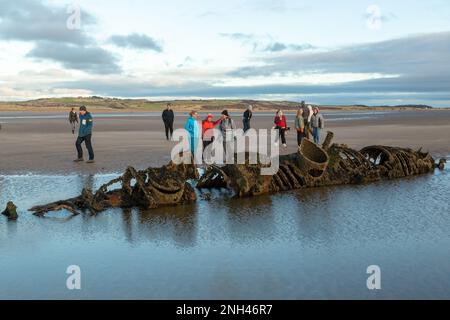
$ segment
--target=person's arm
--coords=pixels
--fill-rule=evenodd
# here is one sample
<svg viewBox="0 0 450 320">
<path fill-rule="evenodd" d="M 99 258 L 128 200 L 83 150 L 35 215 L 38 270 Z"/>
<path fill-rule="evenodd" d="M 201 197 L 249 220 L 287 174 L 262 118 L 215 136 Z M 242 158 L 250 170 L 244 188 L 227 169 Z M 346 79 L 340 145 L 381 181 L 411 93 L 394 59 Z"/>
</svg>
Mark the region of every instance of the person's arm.
<svg viewBox="0 0 450 320">
<path fill-rule="evenodd" d="M 92 116 L 86 119 L 86 132 L 90 133 L 88 134 L 92 133 L 93 124 L 93 120 Z"/>
<path fill-rule="evenodd" d="M 190 120 L 188 120 L 185 125 L 185 130 L 188 131 L 188 132 L 191 136 L 193 134 L 193 130 L 192 123 Z"/>
<path fill-rule="evenodd" d="M 216 126 L 222 122 L 222 119 L 220 119 L 214 122 L 213 123 L 214 126 Z"/>
<path fill-rule="evenodd" d="M 164 110 L 162 114 L 162 119 L 165 123 L 167 121 L 166 112 L 166 110 Z"/>
</svg>

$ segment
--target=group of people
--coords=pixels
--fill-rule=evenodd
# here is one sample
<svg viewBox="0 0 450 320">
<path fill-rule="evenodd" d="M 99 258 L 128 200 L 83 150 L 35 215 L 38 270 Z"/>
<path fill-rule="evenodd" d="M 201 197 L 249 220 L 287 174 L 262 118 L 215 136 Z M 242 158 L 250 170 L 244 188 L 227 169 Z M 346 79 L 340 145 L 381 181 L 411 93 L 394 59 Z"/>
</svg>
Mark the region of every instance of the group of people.
<svg viewBox="0 0 450 320">
<path fill-rule="evenodd" d="M 215 140 L 212 130 L 218 126 L 221 133 L 224 138 L 224 144 L 233 141 L 233 133 L 236 128 L 235 122 L 231 117 L 228 111 L 223 110 L 219 119 L 215 120 L 212 114 L 208 114 L 206 118 L 201 122 L 201 128 L 198 120 L 199 116 L 197 111 L 192 111 L 188 119 L 185 124 L 185 128 L 190 136 L 190 140 L 191 151 L 195 150 L 199 142 L 197 137 L 201 137 L 204 149 Z M 321 131 L 324 127 L 324 118 L 317 106 L 313 108 L 302 101 L 297 111 L 295 119 L 295 129 L 297 133 L 297 142 L 299 146 L 304 138 L 310 139 L 311 134 L 316 145 L 320 143 L 320 135 Z M 78 137 L 76 141 L 77 158 L 75 162 L 84 162 L 82 144 L 84 142 L 88 151 L 89 157 L 87 163 L 94 163 L 94 153 L 92 145 L 92 138 L 93 118 L 91 114 L 85 106 L 80 106 L 78 115 L 73 107 L 69 114 L 69 120 L 71 127 L 72 133 L 75 134 L 76 127 L 79 122 Z M 276 144 L 277 146 L 280 139 L 283 147 L 287 147 L 286 138 L 286 133 L 290 128 L 287 123 L 287 119 L 282 110 L 278 110 L 274 120 L 274 129 L 278 129 L 279 135 Z M 162 119 L 164 123 L 166 139 L 172 140 L 175 115 L 169 102 L 162 114 Z M 251 121 L 253 114 L 253 106 L 249 104 L 243 115 L 243 129 L 244 133 L 251 128 Z"/>
<path fill-rule="evenodd" d="M 195 150 L 198 144 L 197 138 L 201 136 L 203 144 L 204 149 L 214 141 L 214 135 L 212 129 L 218 126 L 220 131 L 224 138 L 224 143 L 230 142 L 231 139 L 233 139 L 233 132 L 236 128 L 235 122 L 230 116 L 227 110 L 221 112 L 221 116 L 218 120 L 214 120 L 213 115 L 209 113 L 206 118 L 201 122 L 201 129 L 198 120 L 199 115 L 197 111 L 192 111 L 185 125 L 185 129 L 189 134 L 191 141 L 190 140 L 191 151 Z"/>
<path fill-rule="evenodd" d="M 317 107 L 312 108 L 310 105 L 306 106 L 303 100 L 299 108 L 298 108 L 295 120 L 295 128 L 297 132 L 297 142 L 299 146 L 304 138 L 310 139 L 311 134 L 316 145 L 320 143 L 321 131 L 325 127 L 324 116 L 320 113 L 320 109 Z"/>
<path fill-rule="evenodd" d="M 310 105 L 306 106 L 303 100 L 297 111 L 295 119 L 295 127 L 297 134 L 297 144 L 300 146 L 304 138 L 310 139 L 311 134 L 316 145 L 320 143 L 320 134 L 325 125 L 323 116 L 320 112 L 320 108 L 316 107 L 312 108 Z M 274 120 L 274 129 L 279 130 L 279 137 L 284 148 L 287 147 L 286 140 L 286 131 L 290 131 L 290 127 L 287 124 L 287 120 L 282 110 L 278 110 Z M 278 141 L 274 143 L 278 146 Z"/>
<path fill-rule="evenodd" d="M 236 128 L 234 120 L 230 116 L 227 110 L 223 110 L 219 119 L 215 120 L 212 114 L 208 114 L 205 119 L 201 121 L 201 128 L 198 120 L 199 116 L 197 111 L 192 111 L 185 125 L 185 128 L 189 134 L 191 139 L 191 150 L 195 150 L 198 143 L 197 137 L 201 136 L 204 148 L 213 142 L 214 138 L 211 130 L 218 126 L 226 142 L 233 136 L 233 132 Z M 304 138 L 310 139 L 311 135 L 316 144 L 320 143 L 321 130 L 325 127 L 324 118 L 318 107 L 306 106 L 303 100 L 297 111 L 294 124 L 297 135 L 297 142 L 299 147 Z M 287 147 L 286 137 L 286 133 L 290 128 L 287 123 L 287 119 L 282 110 L 277 110 L 274 122 L 274 129 L 278 130 L 279 134 L 278 138 L 275 144 L 278 145 L 280 139 L 283 147 Z M 167 104 L 167 108 L 163 112 L 162 117 L 165 127 L 167 141 L 171 139 L 173 131 L 174 113 L 171 107 L 171 104 Z M 244 133 L 251 128 L 251 121 L 253 114 L 253 106 L 249 104 L 243 115 L 243 129 Z"/>
</svg>

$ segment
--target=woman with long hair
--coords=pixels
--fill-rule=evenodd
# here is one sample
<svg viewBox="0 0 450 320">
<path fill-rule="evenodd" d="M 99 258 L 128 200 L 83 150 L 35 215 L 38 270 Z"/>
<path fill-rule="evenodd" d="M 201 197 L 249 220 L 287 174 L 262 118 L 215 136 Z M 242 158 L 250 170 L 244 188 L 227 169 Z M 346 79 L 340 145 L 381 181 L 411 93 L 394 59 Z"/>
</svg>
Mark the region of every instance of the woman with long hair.
<svg viewBox="0 0 450 320">
<path fill-rule="evenodd" d="M 278 130 L 279 130 L 279 137 L 281 137 L 281 142 L 282 140 L 283 147 L 287 147 L 285 133 L 287 129 L 287 125 L 286 118 L 284 115 L 282 110 L 278 110 L 276 114 L 274 122 L 275 124 L 275 129 Z M 276 142 L 276 146 L 278 143 L 279 142 Z"/>
</svg>

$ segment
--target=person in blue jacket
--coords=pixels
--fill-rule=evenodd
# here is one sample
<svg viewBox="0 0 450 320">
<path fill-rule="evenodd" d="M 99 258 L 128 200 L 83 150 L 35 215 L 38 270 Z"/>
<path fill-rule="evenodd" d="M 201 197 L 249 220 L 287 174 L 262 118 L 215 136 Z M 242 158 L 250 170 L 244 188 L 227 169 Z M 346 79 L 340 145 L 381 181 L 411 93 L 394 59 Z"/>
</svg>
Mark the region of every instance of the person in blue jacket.
<svg viewBox="0 0 450 320">
<path fill-rule="evenodd" d="M 93 118 L 90 112 L 88 112 L 85 106 L 81 106 L 79 110 L 79 131 L 78 138 L 76 142 L 76 146 L 78 157 L 74 162 L 80 162 L 84 161 L 83 156 L 83 151 L 81 145 L 84 141 L 89 154 L 89 159 L 86 163 L 94 163 L 94 153 L 91 142 L 92 136 L 93 122 Z"/>
<path fill-rule="evenodd" d="M 198 145 L 201 133 L 200 126 L 197 120 L 198 118 L 198 114 L 196 111 L 192 111 L 185 125 L 185 130 L 189 133 L 190 139 L 190 149 L 193 155 L 195 154 L 195 151 Z"/>
</svg>

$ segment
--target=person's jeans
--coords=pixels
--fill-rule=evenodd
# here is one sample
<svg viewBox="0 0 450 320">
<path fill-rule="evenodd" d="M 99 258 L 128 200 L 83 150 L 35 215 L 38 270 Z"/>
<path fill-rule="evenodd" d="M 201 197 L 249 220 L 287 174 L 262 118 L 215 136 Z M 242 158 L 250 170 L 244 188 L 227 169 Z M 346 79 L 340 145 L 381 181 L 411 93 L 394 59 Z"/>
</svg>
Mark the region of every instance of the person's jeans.
<svg viewBox="0 0 450 320">
<path fill-rule="evenodd" d="M 298 146 L 300 146 L 304 137 L 305 137 L 305 131 L 303 132 L 297 131 L 297 138 Z"/>
<path fill-rule="evenodd" d="M 89 160 L 94 160 L 94 153 L 91 142 L 92 134 L 89 134 L 89 135 L 82 137 L 78 137 L 77 141 L 76 142 L 76 147 L 78 155 L 78 159 L 82 159 L 83 157 L 83 151 L 81 145 L 84 141 L 89 154 Z"/>
<path fill-rule="evenodd" d="M 317 144 L 321 143 L 320 142 L 320 133 L 321 129 L 317 127 L 313 127 L 313 132 L 314 142 Z"/>
<path fill-rule="evenodd" d="M 76 122 L 74 121 L 72 121 L 70 122 L 72 131 L 73 133 L 76 129 Z"/>
<path fill-rule="evenodd" d="M 168 139 L 172 138 L 173 132 L 173 122 L 164 122 L 165 128 L 165 132 L 167 140 L 170 140 Z"/>
<path fill-rule="evenodd" d="M 243 131 L 245 132 L 249 130 L 250 128 L 250 120 L 248 119 L 244 119 L 243 122 Z"/>
</svg>

